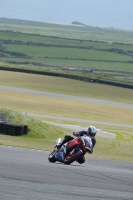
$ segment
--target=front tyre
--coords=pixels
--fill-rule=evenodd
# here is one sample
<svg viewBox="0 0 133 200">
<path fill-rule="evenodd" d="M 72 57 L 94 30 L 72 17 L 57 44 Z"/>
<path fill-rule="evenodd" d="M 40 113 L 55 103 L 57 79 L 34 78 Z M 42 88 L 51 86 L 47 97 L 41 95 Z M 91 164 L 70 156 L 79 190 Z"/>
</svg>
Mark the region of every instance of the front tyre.
<svg viewBox="0 0 133 200">
<path fill-rule="evenodd" d="M 49 155 L 48 160 L 53 163 L 56 162 L 55 156 L 56 152 L 57 151 L 54 151 Z"/>
<path fill-rule="evenodd" d="M 82 153 L 81 151 L 77 151 L 75 150 L 72 155 L 70 152 L 65 158 L 64 160 L 64 164 L 67 164 L 68 165 L 79 159 L 81 157 Z"/>
</svg>

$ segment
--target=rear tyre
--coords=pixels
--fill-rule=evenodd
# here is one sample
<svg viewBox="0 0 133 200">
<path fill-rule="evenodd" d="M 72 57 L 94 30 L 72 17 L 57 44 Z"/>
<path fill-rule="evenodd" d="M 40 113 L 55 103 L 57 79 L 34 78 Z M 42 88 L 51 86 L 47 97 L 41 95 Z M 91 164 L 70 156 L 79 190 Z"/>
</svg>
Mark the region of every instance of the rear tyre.
<svg viewBox="0 0 133 200">
<path fill-rule="evenodd" d="M 54 151 L 49 155 L 48 160 L 53 163 L 56 162 L 55 155 L 56 152 Z"/>
<path fill-rule="evenodd" d="M 64 164 L 67 164 L 68 165 L 72 163 L 80 158 L 82 154 L 82 152 L 78 151 L 73 151 L 75 152 L 71 155 L 72 154 L 68 154 L 64 160 Z"/>
</svg>

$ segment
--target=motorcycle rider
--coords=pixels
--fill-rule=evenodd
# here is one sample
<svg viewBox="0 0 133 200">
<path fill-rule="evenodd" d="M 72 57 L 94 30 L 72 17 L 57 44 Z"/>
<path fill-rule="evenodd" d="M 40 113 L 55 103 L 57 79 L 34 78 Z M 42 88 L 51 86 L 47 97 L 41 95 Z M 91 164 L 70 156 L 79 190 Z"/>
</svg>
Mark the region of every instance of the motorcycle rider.
<svg viewBox="0 0 133 200">
<path fill-rule="evenodd" d="M 91 139 L 92 143 L 92 147 L 89 153 L 91 154 L 93 153 L 93 149 L 96 143 L 96 139 L 95 138 L 97 131 L 97 129 L 93 126 L 89 126 L 88 130 L 87 131 L 83 130 L 78 132 L 73 132 L 73 134 L 74 136 L 79 137 L 85 135 L 89 136 Z M 61 144 L 60 144 L 56 147 L 59 148 L 64 144 L 74 139 L 75 138 L 69 135 L 65 135 L 64 139 Z M 76 161 L 81 164 L 85 162 L 85 158 L 84 156 L 82 157 L 81 158 Z"/>
</svg>

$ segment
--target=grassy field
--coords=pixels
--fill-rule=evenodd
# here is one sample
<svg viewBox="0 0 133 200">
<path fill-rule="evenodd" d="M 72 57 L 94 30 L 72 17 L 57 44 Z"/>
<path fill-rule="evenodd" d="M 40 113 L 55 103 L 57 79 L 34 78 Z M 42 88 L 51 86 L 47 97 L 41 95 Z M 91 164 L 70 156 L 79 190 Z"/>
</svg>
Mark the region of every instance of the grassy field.
<svg viewBox="0 0 133 200">
<path fill-rule="evenodd" d="M 56 98 L 44 97 L 34 95 L 4 91 L 0 91 L 0 101 L 1 107 L 4 107 L 8 109 L 24 112 L 38 113 L 45 114 L 78 118 L 94 120 L 127 124 L 132 124 L 133 114 L 132 110 L 118 108 L 106 106 L 96 105 L 88 103 L 83 103 L 75 101 L 65 100 Z M 45 91 L 58 92 L 62 93 L 67 94 L 79 95 L 87 97 L 96 97 L 100 99 L 104 99 L 122 101 L 128 103 L 132 103 L 132 90 L 126 89 L 103 85 L 100 85 L 71 80 L 61 78 L 19 73 L 0 71 L 0 85 L 5 85 L 17 87 L 21 87 L 35 89 Z M 129 161 L 133 161 L 133 153 L 132 149 L 133 141 L 133 129 L 129 128 L 114 127 L 94 124 L 97 128 L 116 134 L 116 140 L 108 140 L 103 138 L 97 137 L 97 144 L 94 152 L 91 157 L 120 160 Z M 66 129 L 60 129 L 53 126 L 49 126 L 50 132 L 47 132 L 47 138 L 42 138 L 26 137 L 13 137 L 4 135 L 0 135 L 0 145 L 10 145 L 22 147 L 27 148 L 32 148 L 44 150 L 52 150 L 55 142 L 55 137 L 61 136 L 62 138 L 66 134 L 71 134 L 71 131 Z M 57 132 L 52 139 L 50 133 L 53 133 L 53 131 L 57 131 Z M 88 126 L 88 124 L 76 123 L 77 125 L 84 126 Z M 74 123 L 69 121 L 65 122 L 65 123 L 74 124 Z M 41 118 L 41 120 L 49 121 L 48 119 Z M 41 127 L 37 131 L 44 131 Z M 59 122 L 56 120 L 50 120 L 50 121 L 54 121 Z M 59 121 L 63 124 L 64 121 Z M 33 121 L 34 123 L 35 117 Z"/>
<path fill-rule="evenodd" d="M 0 70 L 0 84 L 3 85 L 12 86 L 16 87 L 33 89 L 52 92 L 68 94 L 94 98 L 121 102 L 128 103 L 133 103 L 133 93 L 131 89 L 122 88 L 118 87 L 110 86 L 94 83 L 89 83 L 76 80 L 74 80 L 63 78 L 48 76 L 30 74 L 14 72 L 4 71 Z"/>
<path fill-rule="evenodd" d="M 76 101 L 66 100 L 56 98 L 44 97 L 33 95 L 24 94 L 12 92 L 8 92 L 2 91 L 0 93 L 0 104 L 4 107 L 10 109 L 14 109 L 22 112 L 25 112 L 43 114 L 59 116 L 73 118 L 85 119 L 94 120 L 100 121 L 117 123 L 124 124 L 132 124 L 133 114 L 133 110 L 119 108 L 108 106 L 98 105 L 90 103 L 84 103 Z"/>
<path fill-rule="evenodd" d="M 65 68 L 75 68 L 75 66 L 78 70 L 78 68 L 87 69 L 92 69 L 97 71 L 96 69 L 106 70 L 110 70 L 110 69 L 114 71 L 114 75 L 116 73 L 117 75 L 117 71 L 119 71 L 123 72 L 126 79 L 130 77 L 130 76 L 133 78 L 131 73 L 133 73 L 133 70 L 132 63 L 111 62 L 99 61 L 94 61 L 80 60 L 64 59 L 46 58 L 36 58 L 31 60 L 34 62 L 37 62 L 42 64 L 43 66 L 39 66 L 39 64 L 36 66 L 30 65 L 32 64 L 22 65 L 18 64 L 15 66 L 19 66 L 19 68 L 23 66 L 24 67 L 27 69 L 33 68 L 42 69 L 40 70 L 46 69 L 48 70 L 53 69 L 51 70 L 58 69 L 58 71 L 61 67 L 61 70 L 63 65 L 64 67 Z M 6 57 L 6 61 L 9 62 L 13 62 L 15 61 L 19 63 L 20 62 L 24 63 L 25 62 L 30 62 L 30 60 L 25 58 L 16 58 L 9 56 L 11 57 Z M 1 58 L 1 61 L 0 66 L 1 66 L 5 65 L 4 60 L 5 62 L 5 58 Z M 95 73 L 91 74 L 90 73 L 86 73 L 86 75 L 91 76 L 95 75 Z M 8 64 L 7 66 L 14 67 L 15 65 Z M 102 70 L 101 72 L 101 76 L 103 74 Z M 71 71 L 71 73 L 74 73 L 74 71 Z M 78 72 L 75 72 L 75 74 L 77 73 L 78 75 Z M 80 73 L 81 76 L 83 73 L 82 71 L 82 74 Z M 44 65 L 48 65 L 50 66 L 46 66 Z M 66 71 L 65 69 L 64 72 Z M 126 73 L 127 72 L 128 72 L 128 74 Z M 125 71 L 126 70 L 126 72 Z"/>
<path fill-rule="evenodd" d="M 53 127 L 55 126 L 50 126 L 46 124 L 40 122 L 38 123 L 36 119 L 32 118 L 30 118 L 30 127 L 33 131 L 28 135 L 17 137 L 13 136 L 1 135 L 0 133 L 0 145 L 6 145 L 10 146 L 26 148 L 43 150 L 48 151 L 54 150 L 53 149 L 54 144 L 55 146 L 55 138 L 58 137 L 64 138 L 64 134 L 70 134 L 71 136 L 70 130 L 59 128 Z M 116 135 L 116 139 L 114 140 L 108 139 L 108 140 L 103 138 L 97 137 L 97 144 L 92 155 L 88 155 L 89 157 L 106 159 L 121 160 L 131 162 L 133 162 L 133 152 L 131 146 L 132 148 L 133 142 L 133 134 L 129 133 L 127 133 L 127 128 L 124 133 L 124 128 L 122 133 L 120 130 L 114 130 L 114 131 Z M 14 116 L 14 123 L 18 122 L 18 121 L 22 123 L 22 121 L 20 121 L 20 116 L 21 114 L 17 112 L 11 111 L 13 116 Z M 26 116 L 23 116 L 23 119 L 26 123 Z M 40 136 L 44 134 L 44 137 L 40 137 Z"/>
<path fill-rule="evenodd" d="M 133 61 L 133 42 L 127 42 L 126 38 L 131 39 L 132 32 L 127 32 L 115 30 L 108 29 L 108 30 L 84 27 L 62 26 L 57 26 L 45 24 L 46 26 L 25 25 L 17 25 L 5 24 L 0 24 L 0 40 L 2 41 L 0 51 L 0 62 L 12 63 L 15 65 L 19 64 L 21 68 L 23 64 L 27 64 L 24 66 L 28 69 L 32 67 L 43 70 L 52 70 L 56 71 L 62 69 L 61 73 L 69 73 L 93 78 L 118 81 L 118 82 L 133 83 L 133 69 L 132 65 Z M 76 71 L 77 68 L 88 69 L 92 69 L 93 73 L 90 74 Z M 64 68 L 75 68 L 75 72 L 71 70 L 65 72 Z M 117 40 L 123 36 L 124 40 L 120 42 L 121 41 Z M 111 39 L 108 42 L 107 37 Z M 100 39 L 100 35 L 104 37 Z M 104 31 L 101 34 L 100 30 Z M 80 38 L 78 35 L 80 32 Z M 111 70 L 114 73 L 110 73 Z M 28 26 L 29 28 L 27 32 Z M 131 74 L 129 75 L 129 71 Z"/>
<path fill-rule="evenodd" d="M 1 40 L 7 40 L 2 42 L 0 48 L 0 65 L 5 65 L 5 62 L 16 62 L 27 68 L 47 69 L 48 70 L 65 67 L 86 68 L 98 70 L 107 70 L 108 74 L 102 71 L 91 74 L 89 74 L 90 76 L 105 77 L 105 79 L 114 79 L 123 82 L 129 79 L 132 84 L 133 78 L 132 74 L 133 70 L 132 60 L 133 42 L 132 33 L 114 30 L 102 30 L 92 28 L 92 30 L 69 27 L 57 27 L 52 25 L 43 27 L 39 26 L 6 24 L 0 24 L 0 39 Z M 5 91 L 0 90 L 0 107 L 16 111 L 23 112 L 37 113 L 58 116 L 80 118 L 84 119 L 125 124 L 133 124 L 133 110 L 97 104 L 74 101 L 28 94 Z M 100 99 L 120 102 L 133 104 L 133 94 L 132 89 L 120 88 L 117 87 L 84 82 L 62 78 L 5 71 L 0 71 L 0 85 L 10 86 L 59 93 L 67 94 Z M 113 140 L 97 137 L 97 144 L 91 157 L 110 159 L 129 161 L 133 162 L 133 129 L 131 128 L 114 127 L 94 124 L 97 128 L 116 134 L 116 139 Z M 45 150 L 52 150 L 53 148 L 55 139 L 61 135 L 62 139 L 65 134 L 69 134 L 71 130 L 62 129 L 39 122 L 39 129 L 36 123 L 37 119 L 49 121 L 47 118 L 31 118 L 33 130 L 37 130 L 37 133 L 46 133 L 48 137 L 40 138 L 36 134 L 18 137 L 13 137 L 5 135 L 0 135 L 0 145 L 8 145 Z M 35 43 L 52 44 L 52 47 L 41 46 L 38 44 L 25 44 L 30 41 Z M 49 119 L 52 121 L 63 123 L 75 124 L 74 122 L 68 121 Z M 11 53 L 17 52 L 24 53 L 30 57 L 26 57 L 20 56 Z M 77 125 L 84 126 L 90 126 L 87 124 L 78 122 Z M 125 73 L 121 75 L 117 71 L 122 71 Z M 8 64 L 12 67 L 18 64 Z M 111 70 L 115 75 L 110 74 L 109 70 Z M 119 50 L 118 52 L 114 52 L 114 48 Z M 24 65 L 25 61 L 29 63 L 28 65 Z M 86 47 L 92 48 L 87 51 Z M 85 47 L 84 49 L 80 49 L 79 47 Z M 113 42 L 117 42 L 117 44 L 112 44 Z M 19 40 L 18 44 L 14 43 Z M 98 40 L 107 42 L 99 42 Z M 38 65 L 42 63 L 42 67 Z M 130 75 L 126 73 L 130 71 Z M 3 33 L 1 30 L 6 30 Z M 64 45 L 70 46 L 69 48 Z M 84 76 L 83 72 L 80 73 Z"/>
<path fill-rule="evenodd" d="M 111 52 L 100 51 L 94 50 L 77 49 L 69 48 L 51 47 L 46 47 L 27 45 L 19 45 L 7 44 L 9 45 L 4 45 L 7 51 L 12 51 L 22 53 L 24 53 L 29 56 L 36 58 L 40 58 L 47 57 L 56 58 L 77 59 L 81 59 L 92 60 L 96 61 L 97 60 L 113 61 L 120 61 L 118 62 L 125 61 L 129 61 L 131 60 L 131 56 L 124 55 L 118 54 Z"/>
<path fill-rule="evenodd" d="M 70 28 L 67 26 L 65 26 L 58 28 L 50 26 L 52 27 L 31 26 L 25 25 L 6 24 L 0 24 L 0 30 L 9 30 L 17 32 L 28 33 L 33 34 L 39 34 L 49 36 L 53 36 L 66 38 L 77 39 L 82 39 L 89 40 L 87 39 L 94 40 L 105 41 L 109 42 L 113 42 L 126 43 L 133 44 L 133 41 L 132 34 L 127 34 L 126 30 L 122 35 L 121 33 L 116 31 L 115 33 L 110 31 L 106 32 L 103 31 L 99 32 L 84 30 L 75 29 L 75 26 L 73 29 L 72 27 Z"/>
<path fill-rule="evenodd" d="M 98 41 L 92 41 L 88 39 L 84 40 L 76 39 L 70 39 L 58 37 L 50 36 L 41 35 L 27 34 L 15 32 L 6 32 L 0 31 L 0 39 L 6 40 L 19 41 L 26 42 L 24 43 L 30 42 L 37 43 L 50 44 L 63 45 L 74 46 L 87 47 L 102 48 L 107 49 L 112 48 L 116 48 L 126 50 L 133 50 L 133 44 L 116 44 L 105 42 L 105 43 Z"/>
</svg>

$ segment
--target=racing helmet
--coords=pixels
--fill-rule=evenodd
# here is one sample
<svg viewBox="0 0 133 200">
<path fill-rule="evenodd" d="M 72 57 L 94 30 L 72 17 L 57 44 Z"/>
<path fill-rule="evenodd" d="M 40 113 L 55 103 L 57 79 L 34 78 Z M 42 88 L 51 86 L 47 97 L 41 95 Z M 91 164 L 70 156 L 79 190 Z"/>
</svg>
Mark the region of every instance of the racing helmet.
<svg viewBox="0 0 133 200">
<path fill-rule="evenodd" d="M 87 135 L 91 137 L 95 137 L 96 136 L 97 130 L 94 126 L 90 126 L 87 131 Z"/>
</svg>

